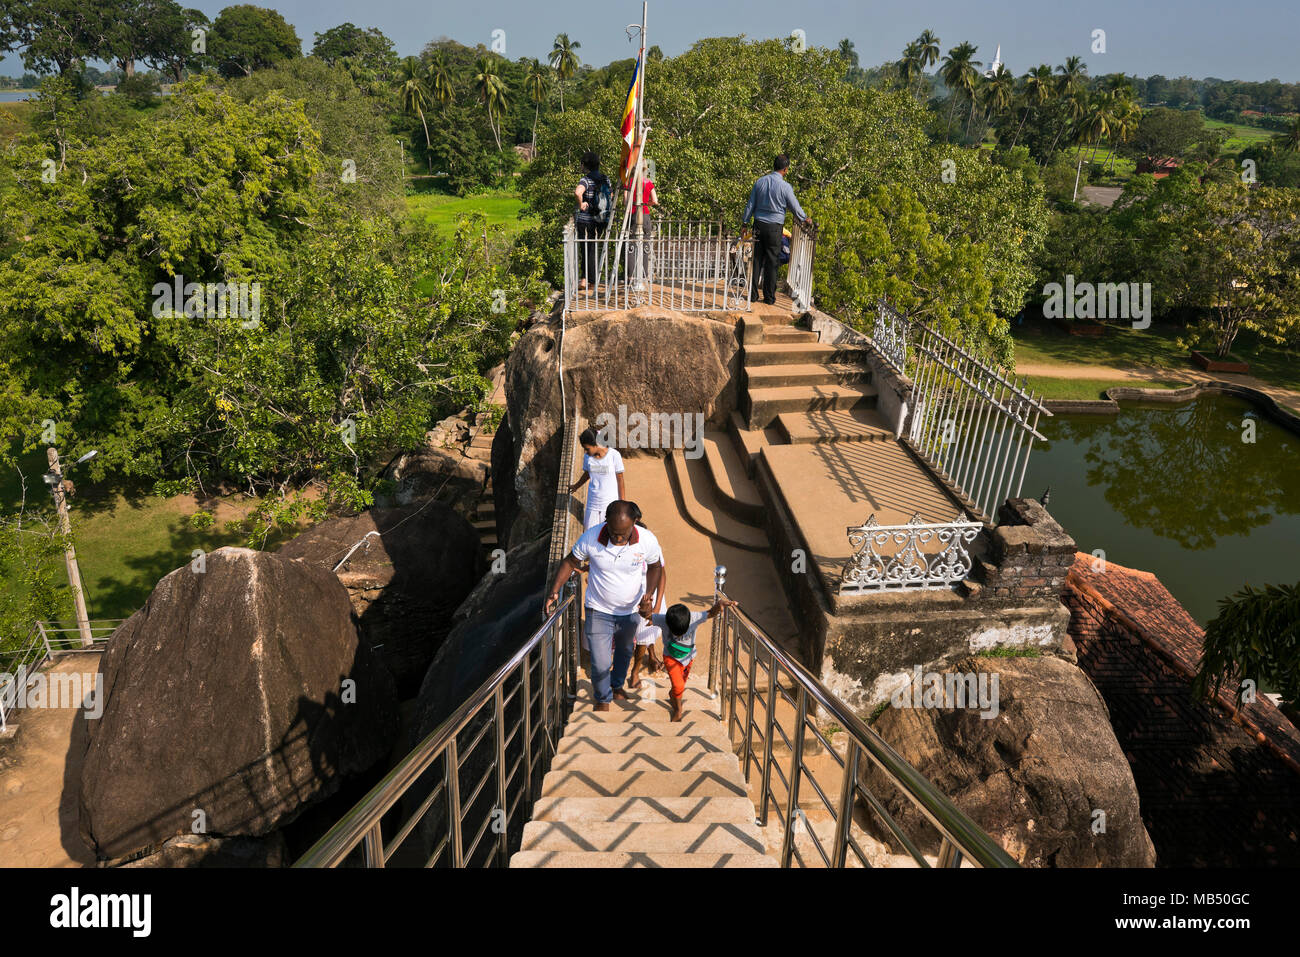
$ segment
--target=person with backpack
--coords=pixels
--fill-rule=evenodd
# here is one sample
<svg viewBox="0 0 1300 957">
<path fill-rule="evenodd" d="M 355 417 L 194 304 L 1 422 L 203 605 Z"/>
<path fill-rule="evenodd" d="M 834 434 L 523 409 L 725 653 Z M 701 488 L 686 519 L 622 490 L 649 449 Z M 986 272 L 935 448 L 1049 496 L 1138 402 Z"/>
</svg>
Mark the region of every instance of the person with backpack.
<svg viewBox="0 0 1300 957">
<path fill-rule="evenodd" d="M 806 224 L 812 221 L 804 214 L 787 179 L 790 159 L 783 153 L 774 159 L 773 171 L 757 179 L 752 188 L 742 222 L 746 224 L 754 218 L 754 259 L 751 300 L 757 302 L 761 291 L 763 302 L 769 305 L 775 304 L 777 276 L 782 248 L 782 239 L 786 210 L 790 210 L 798 220 Z"/>
<path fill-rule="evenodd" d="M 597 281 L 598 241 L 608 222 L 612 208 L 613 194 L 609 179 L 600 170 L 600 159 L 594 151 L 587 151 L 581 159 L 584 174 L 575 190 L 578 205 L 574 215 L 575 228 L 580 245 L 579 259 L 582 264 L 582 273 L 579 289 L 583 291 L 594 287 Z"/>
</svg>

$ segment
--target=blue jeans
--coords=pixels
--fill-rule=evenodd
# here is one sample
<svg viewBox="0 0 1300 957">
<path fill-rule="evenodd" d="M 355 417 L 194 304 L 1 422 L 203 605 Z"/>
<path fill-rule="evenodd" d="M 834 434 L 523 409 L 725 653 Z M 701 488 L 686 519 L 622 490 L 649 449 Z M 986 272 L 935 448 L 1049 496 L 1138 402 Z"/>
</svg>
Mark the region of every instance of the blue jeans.
<svg viewBox="0 0 1300 957">
<path fill-rule="evenodd" d="M 596 703 L 612 702 L 613 689 L 622 689 L 634 651 L 634 638 L 640 619 L 639 614 L 614 615 L 587 608 L 585 634 L 590 656 L 590 673 Z"/>
</svg>

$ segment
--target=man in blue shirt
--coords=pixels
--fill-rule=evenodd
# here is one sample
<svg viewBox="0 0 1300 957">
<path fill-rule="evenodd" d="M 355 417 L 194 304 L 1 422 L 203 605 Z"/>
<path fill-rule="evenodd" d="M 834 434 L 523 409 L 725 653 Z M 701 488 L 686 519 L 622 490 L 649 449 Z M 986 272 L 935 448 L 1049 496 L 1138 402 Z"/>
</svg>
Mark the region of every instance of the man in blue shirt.
<svg viewBox="0 0 1300 957">
<path fill-rule="evenodd" d="M 789 160 L 784 153 L 775 158 L 772 172 L 761 177 L 753 184 L 742 223 L 747 224 L 753 216 L 755 248 L 751 300 L 758 301 L 761 281 L 762 301 L 770 305 L 775 304 L 777 277 L 786 209 L 790 209 L 798 220 L 805 223 L 809 222 L 798 202 L 790 185 L 785 178 L 788 172 Z"/>
</svg>

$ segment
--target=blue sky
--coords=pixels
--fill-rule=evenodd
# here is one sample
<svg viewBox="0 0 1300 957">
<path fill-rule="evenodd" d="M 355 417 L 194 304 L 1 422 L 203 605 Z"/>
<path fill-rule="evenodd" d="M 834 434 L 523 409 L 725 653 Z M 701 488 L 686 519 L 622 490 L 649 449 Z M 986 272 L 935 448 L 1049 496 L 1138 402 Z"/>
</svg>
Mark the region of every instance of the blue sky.
<svg viewBox="0 0 1300 957">
<path fill-rule="evenodd" d="M 1003 60 L 1017 75 L 1040 62 L 1058 64 L 1071 55 L 1082 55 L 1092 74 L 1121 71 L 1132 74 L 1300 81 L 1300 0 L 1251 0 L 1227 4 L 1221 0 L 1037 0 L 869 0 L 865 2 L 820 0 L 650 0 L 648 37 L 673 56 L 701 37 L 743 33 L 756 37 L 786 36 L 800 28 L 812 45 L 834 46 L 845 35 L 853 40 L 864 67 L 897 58 L 904 45 L 927 27 L 937 32 L 944 50 L 964 39 L 978 45 L 978 58 L 987 63 L 1001 43 Z M 641 17 L 639 0 L 481 0 L 471 3 L 437 0 L 263 0 L 293 24 L 309 52 L 315 33 L 348 21 L 363 27 L 377 27 L 394 40 L 401 55 L 417 53 L 427 41 L 444 34 L 466 44 L 490 43 L 493 29 L 505 30 L 506 56 L 545 56 L 556 33 L 564 30 L 581 43 L 582 61 L 600 65 L 631 53 L 622 28 Z M 213 17 L 229 3 L 185 0 Z M 1092 53 L 1092 31 L 1105 30 L 1107 53 Z M 11 54 L 0 67 L 7 75 L 22 72 L 19 56 Z"/>
</svg>

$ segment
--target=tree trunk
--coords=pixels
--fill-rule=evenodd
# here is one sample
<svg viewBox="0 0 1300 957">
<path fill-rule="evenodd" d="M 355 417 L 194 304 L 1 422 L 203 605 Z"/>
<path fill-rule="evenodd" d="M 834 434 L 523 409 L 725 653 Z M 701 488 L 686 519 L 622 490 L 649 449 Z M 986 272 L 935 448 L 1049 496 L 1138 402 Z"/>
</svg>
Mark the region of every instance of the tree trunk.
<svg viewBox="0 0 1300 957">
<path fill-rule="evenodd" d="M 535 104 L 535 117 L 532 132 L 532 155 L 535 156 L 536 146 L 536 128 L 538 120 L 539 104 Z"/>
<path fill-rule="evenodd" d="M 1018 139 L 1028 115 L 1032 108 L 1027 108 L 1018 127 L 1010 148 L 1014 148 L 1018 140 Z"/>
<path fill-rule="evenodd" d="M 431 151 L 431 140 L 426 121 L 423 113 L 417 103 L 417 112 L 421 120 L 426 137 L 426 149 Z"/>
<path fill-rule="evenodd" d="M 1076 172 L 1076 178 L 1074 186 L 1074 193 L 1071 201 L 1077 202 L 1078 190 L 1078 186 L 1083 158 L 1083 149 L 1079 148 L 1079 160 Z"/>
<path fill-rule="evenodd" d="M 956 97 L 956 91 L 952 90 L 950 93 L 950 109 L 945 132 L 945 137 L 950 136 L 952 117 L 955 109 Z"/>
<path fill-rule="evenodd" d="M 135 68 L 134 59 L 128 59 L 130 58 L 119 61 L 119 63 L 124 73 L 124 78 L 129 79 L 133 78 L 135 74 Z"/>
</svg>

